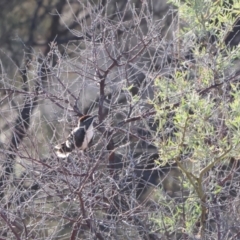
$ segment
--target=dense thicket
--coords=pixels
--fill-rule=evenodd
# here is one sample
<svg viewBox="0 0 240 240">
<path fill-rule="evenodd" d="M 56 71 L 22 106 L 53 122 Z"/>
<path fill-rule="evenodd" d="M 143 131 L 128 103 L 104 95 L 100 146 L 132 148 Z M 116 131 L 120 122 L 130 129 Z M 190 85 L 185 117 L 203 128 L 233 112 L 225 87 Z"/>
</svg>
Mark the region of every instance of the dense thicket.
<svg viewBox="0 0 240 240">
<path fill-rule="evenodd" d="M 1 164 L 0 183 L 0 220 L 0 239 L 222 239 L 238 239 L 240 230 L 238 222 L 239 210 L 239 138 L 240 134 L 239 69 L 239 1 L 169 1 L 86 1 L 32 1 L 23 0 L 19 1 L 1 1 L 0 44 L 1 77 L 0 82 L 0 160 Z M 76 126 L 78 117 L 86 114 L 96 114 L 94 141 L 86 152 L 75 151 L 66 159 L 58 158 L 54 150 L 55 145 L 65 140 L 71 130 Z"/>
</svg>

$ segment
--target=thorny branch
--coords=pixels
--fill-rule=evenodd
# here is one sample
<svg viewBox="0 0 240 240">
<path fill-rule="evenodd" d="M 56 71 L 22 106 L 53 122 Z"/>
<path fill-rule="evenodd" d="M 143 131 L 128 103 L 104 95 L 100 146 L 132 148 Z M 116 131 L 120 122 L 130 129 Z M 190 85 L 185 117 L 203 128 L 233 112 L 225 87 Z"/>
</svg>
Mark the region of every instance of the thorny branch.
<svg viewBox="0 0 240 240">
<path fill-rule="evenodd" d="M 178 206 L 176 199 L 168 194 L 163 197 L 169 200 L 164 207 L 158 202 L 149 198 L 155 193 L 159 194 L 157 187 L 163 184 L 160 172 L 164 171 L 164 181 L 168 176 L 168 171 L 154 163 L 159 160 L 158 150 L 154 147 L 156 157 L 151 159 L 147 148 L 155 141 L 154 136 L 147 133 L 150 129 L 143 129 L 141 120 L 148 124 L 147 120 L 158 113 L 146 100 L 148 89 L 154 84 L 154 80 L 163 73 L 157 69 L 163 66 L 172 68 L 167 51 L 163 48 L 163 53 L 158 54 L 159 46 L 166 47 L 161 41 L 165 41 L 161 29 L 164 23 L 162 18 L 161 24 L 151 18 L 152 8 L 156 7 L 144 0 L 133 5 L 130 1 L 113 6 L 115 14 L 109 15 L 110 1 L 101 1 L 96 6 L 80 3 L 81 8 L 72 9 L 68 12 L 65 1 L 60 0 L 53 4 L 54 8 L 49 31 L 45 40 L 35 40 L 35 33 L 31 33 L 25 45 L 44 46 L 45 56 L 49 51 L 48 58 L 40 71 L 48 78 L 45 82 L 49 85 L 36 89 L 41 79 L 24 79 L 28 75 L 23 70 L 24 89 L 15 86 L 1 85 L 0 92 L 7 95 L 0 100 L 1 105 L 13 97 L 24 97 L 24 106 L 20 110 L 11 135 L 11 147 L 0 150 L 8 159 L 2 163 L 6 174 L 1 176 L 0 182 L 3 203 L 6 199 L 5 208 L 12 208 L 16 205 L 21 209 L 24 223 L 21 232 L 27 239 L 43 222 L 58 220 L 57 226 L 46 229 L 39 227 L 57 239 L 68 226 L 70 230 L 68 237 L 73 240 L 79 237 L 87 238 L 106 239 L 106 237 L 119 238 L 119 233 L 130 239 L 132 235 L 144 239 L 161 239 L 163 231 L 169 240 L 172 236 L 169 230 L 169 223 L 163 221 L 163 228 L 152 229 L 151 214 L 162 213 L 161 219 L 169 215 L 167 208 Z M 100 138 L 99 142 L 92 144 L 84 154 L 76 150 L 66 159 L 59 159 L 51 150 L 56 139 L 55 134 L 58 130 L 50 120 L 47 127 L 41 128 L 41 122 L 32 122 L 40 133 L 29 132 L 33 113 L 38 103 L 44 102 L 38 109 L 41 113 L 41 107 L 45 104 L 44 100 L 49 100 L 55 115 L 55 106 L 66 112 L 74 113 L 78 116 L 82 116 L 82 112 L 90 114 L 98 111 L 98 122 L 94 125 Z M 82 83 L 98 86 L 98 97 L 94 98 L 92 106 L 79 110 L 80 95 L 85 91 Z M 48 4 L 37 0 L 29 28 L 33 31 L 49 13 Z M 190 89 L 203 97 L 210 93 L 213 89 L 239 81 L 239 71 L 227 78 L 219 77 L 221 82 L 202 89 Z M 15 189 L 9 195 L 4 192 L 4 187 L 11 184 L 10 175 L 14 175 L 13 165 L 18 156 L 19 164 L 25 170 L 19 179 L 15 177 L 10 190 Z M 73 81 L 81 82 L 74 93 L 62 79 L 60 73 L 79 75 Z M 181 103 L 175 102 L 171 104 L 167 100 L 159 103 L 170 116 Z M 0 214 L 13 236 L 18 239 L 14 221 L 10 221 Z M 73 13 L 75 20 L 67 24 L 63 23 L 65 13 Z M 234 181 L 232 171 L 218 184 L 222 187 L 229 180 Z M 151 193 L 142 199 L 136 193 L 152 187 Z M 187 226 L 187 209 L 184 210 L 183 226 Z M 23 137 L 31 141 L 30 146 L 23 146 Z M 137 89 L 134 93 L 123 88 L 127 85 L 128 90 L 132 85 Z M 220 233 L 222 225 L 218 220 L 218 236 L 223 237 Z M 200 175 L 203 179 L 210 168 L 206 168 Z M 132 131 L 132 126 L 139 130 L 144 130 L 144 134 Z M 188 235 L 174 230 L 173 234 L 180 234 L 187 239 Z M 56 44 L 65 42 L 70 45 L 59 46 L 59 53 Z M 34 92 L 29 89 L 33 81 L 36 85 Z M 155 60 L 162 59 L 159 65 L 155 67 Z M 50 91 L 56 87 L 58 91 L 57 95 Z M 181 200 L 186 201 L 183 188 Z M 90 93 L 86 92 L 82 100 L 89 97 Z M 189 173 L 194 182 L 199 180 Z M 146 33 L 141 25 L 146 24 L 147 28 Z M 41 219 L 41 223 L 35 218 L 34 213 Z M 48 64 L 51 55 L 53 65 Z M 115 86 L 117 94 L 111 93 Z M 215 163 L 226 157 L 224 154 Z M 181 54 L 179 44 L 178 57 Z M 181 97 L 188 93 L 183 91 Z M 63 93 L 69 95 L 70 101 Z M 119 96 L 124 94 L 123 101 Z M 68 6 L 72 7 L 72 3 L 68 2 Z M 127 144 L 122 144 L 127 138 Z M 45 144 L 43 150 L 39 147 Z M 70 44 L 67 40 L 74 40 Z M 239 236 L 236 230 L 235 237 Z M 114 164 L 118 161 L 118 167 Z M 234 173 L 238 171 L 236 166 Z M 160 233 L 160 237 L 155 232 Z M 221 218 L 220 214 L 216 217 Z"/>
</svg>

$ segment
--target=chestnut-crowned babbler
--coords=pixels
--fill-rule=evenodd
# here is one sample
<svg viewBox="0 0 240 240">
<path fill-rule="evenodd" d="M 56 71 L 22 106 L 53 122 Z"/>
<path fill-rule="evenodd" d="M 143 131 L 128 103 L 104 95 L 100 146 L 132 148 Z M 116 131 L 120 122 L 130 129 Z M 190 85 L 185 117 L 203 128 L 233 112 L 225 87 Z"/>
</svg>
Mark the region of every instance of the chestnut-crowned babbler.
<svg viewBox="0 0 240 240">
<path fill-rule="evenodd" d="M 85 116 L 80 117 L 78 121 L 78 126 L 74 129 L 72 131 L 68 136 L 66 141 L 56 146 L 55 147 L 56 152 L 57 156 L 63 158 L 68 157 L 69 154 L 76 148 L 77 148 L 81 150 L 85 150 L 88 146 L 93 137 L 94 134 L 93 121 L 96 116 L 85 115 Z"/>
</svg>

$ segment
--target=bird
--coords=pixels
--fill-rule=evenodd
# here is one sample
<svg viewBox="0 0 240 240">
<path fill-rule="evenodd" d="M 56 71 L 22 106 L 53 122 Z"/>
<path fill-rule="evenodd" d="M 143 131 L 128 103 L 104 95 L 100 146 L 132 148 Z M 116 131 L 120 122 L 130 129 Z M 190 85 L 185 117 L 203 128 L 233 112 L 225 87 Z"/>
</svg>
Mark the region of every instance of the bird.
<svg viewBox="0 0 240 240">
<path fill-rule="evenodd" d="M 92 116 L 90 115 L 84 115 L 78 119 L 78 126 L 72 130 L 72 131 L 68 136 L 66 141 L 60 144 L 55 146 L 56 155 L 61 158 L 65 158 L 69 156 L 72 151 L 76 148 L 80 149 L 81 150 L 85 150 L 88 146 L 92 139 L 94 134 L 94 130 L 93 125 L 94 119 L 97 115 Z"/>
</svg>

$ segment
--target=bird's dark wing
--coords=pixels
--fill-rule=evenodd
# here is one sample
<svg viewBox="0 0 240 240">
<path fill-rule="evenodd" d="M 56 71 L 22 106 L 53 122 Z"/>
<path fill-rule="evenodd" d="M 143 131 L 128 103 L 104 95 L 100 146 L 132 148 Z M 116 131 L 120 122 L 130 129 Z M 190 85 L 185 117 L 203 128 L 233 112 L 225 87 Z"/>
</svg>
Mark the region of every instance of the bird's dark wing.
<svg viewBox="0 0 240 240">
<path fill-rule="evenodd" d="M 79 148 L 81 147 L 84 140 L 85 134 L 86 131 L 84 127 L 82 127 L 74 129 L 70 135 L 71 135 L 69 142 L 70 142 L 75 146 L 73 147 L 77 146 L 75 147 Z"/>
</svg>

